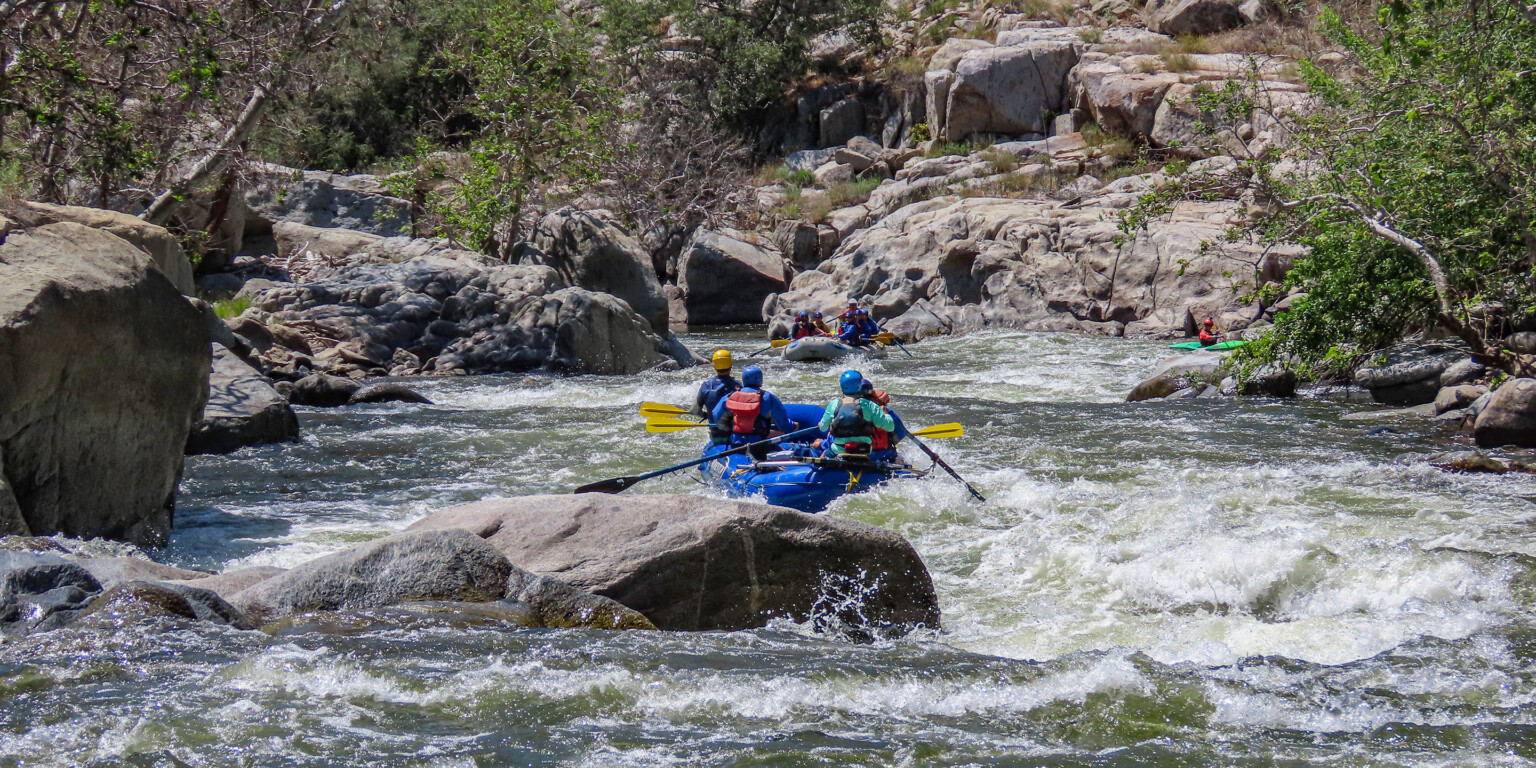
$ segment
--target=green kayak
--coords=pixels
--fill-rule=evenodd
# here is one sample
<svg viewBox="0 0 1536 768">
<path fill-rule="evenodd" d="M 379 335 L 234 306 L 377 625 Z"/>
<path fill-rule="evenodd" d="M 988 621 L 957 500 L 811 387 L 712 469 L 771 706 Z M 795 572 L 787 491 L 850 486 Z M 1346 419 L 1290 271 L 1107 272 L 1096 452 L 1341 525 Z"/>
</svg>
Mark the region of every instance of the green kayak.
<svg viewBox="0 0 1536 768">
<path fill-rule="evenodd" d="M 1234 349 L 1244 345 L 1248 342 L 1241 340 L 1230 340 L 1216 343 L 1208 346 L 1202 346 L 1201 342 L 1197 341 L 1192 341 L 1176 343 L 1170 345 L 1170 349 L 1191 350 L 1224 351 Z"/>
</svg>

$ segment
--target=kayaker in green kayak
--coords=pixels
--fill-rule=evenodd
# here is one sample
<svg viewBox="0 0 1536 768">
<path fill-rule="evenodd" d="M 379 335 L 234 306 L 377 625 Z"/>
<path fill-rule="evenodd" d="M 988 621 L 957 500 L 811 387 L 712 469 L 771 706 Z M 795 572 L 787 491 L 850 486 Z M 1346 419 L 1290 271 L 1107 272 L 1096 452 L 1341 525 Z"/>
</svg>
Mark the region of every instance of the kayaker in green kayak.
<svg viewBox="0 0 1536 768">
<path fill-rule="evenodd" d="M 1214 322 L 1212 318 L 1208 317 L 1203 321 L 1203 326 L 1198 337 L 1202 347 L 1208 347 L 1216 344 L 1221 341 L 1221 334 L 1214 330 Z"/>
<path fill-rule="evenodd" d="M 830 401 L 819 424 L 820 429 L 828 433 L 832 440 L 827 452 L 828 457 L 847 455 L 865 457 L 869 456 L 876 428 L 890 432 L 896 429 L 894 418 L 879 404 L 862 396 L 865 380 L 860 372 L 848 369 L 840 376 L 840 389 L 843 396 Z"/>
</svg>

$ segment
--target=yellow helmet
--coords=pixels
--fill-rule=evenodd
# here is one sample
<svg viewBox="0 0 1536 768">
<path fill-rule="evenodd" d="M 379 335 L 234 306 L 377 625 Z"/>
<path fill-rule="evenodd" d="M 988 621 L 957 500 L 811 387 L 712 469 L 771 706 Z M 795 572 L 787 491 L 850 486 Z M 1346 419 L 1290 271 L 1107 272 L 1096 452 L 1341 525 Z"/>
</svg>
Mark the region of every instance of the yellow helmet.
<svg viewBox="0 0 1536 768">
<path fill-rule="evenodd" d="M 714 353 L 712 358 L 713 366 L 717 371 L 727 371 L 733 368 L 733 361 L 731 353 L 727 350 L 721 349 Z"/>
</svg>

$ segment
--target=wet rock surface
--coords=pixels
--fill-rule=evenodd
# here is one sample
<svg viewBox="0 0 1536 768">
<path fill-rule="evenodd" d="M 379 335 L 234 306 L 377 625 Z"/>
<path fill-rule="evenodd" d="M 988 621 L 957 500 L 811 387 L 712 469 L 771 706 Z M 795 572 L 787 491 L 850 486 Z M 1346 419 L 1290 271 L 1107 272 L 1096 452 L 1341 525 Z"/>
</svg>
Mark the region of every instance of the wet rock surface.
<svg viewBox="0 0 1536 768">
<path fill-rule="evenodd" d="M 938 627 L 939 607 L 926 568 L 908 543 L 895 533 L 871 526 L 754 503 L 671 495 L 626 497 L 588 494 L 488 500 L 443 510 L 413 524 L 412 530 L 462 529 L 474 533 L 522 567 L 615 600 L 639 612 L 663 630 L 731 630 L 762 626 L 775 616 L 877 634 L 901 635 L 918 626 Z"/>
<path fill-rule="evenodd" d="M 269 380 L 222 345 L 215 345 L 213 351 L 213 365 L 209 380 L 209 396 L 201 417 L 188 436 L 186 450 L 187 455 L 229 453 L 244 447 L 299 440 L 299 422 L 288 401 L 274 389 Z"/>
</svg>

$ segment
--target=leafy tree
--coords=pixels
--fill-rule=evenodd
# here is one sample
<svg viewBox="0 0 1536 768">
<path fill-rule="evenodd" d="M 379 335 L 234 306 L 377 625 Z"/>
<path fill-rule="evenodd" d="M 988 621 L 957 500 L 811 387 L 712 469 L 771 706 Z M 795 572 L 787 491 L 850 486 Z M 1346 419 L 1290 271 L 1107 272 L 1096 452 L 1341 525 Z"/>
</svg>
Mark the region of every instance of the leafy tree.
<svg viewBox="0 0 1536 768">
<path fill-rule="evenodd" d="M 824 33 L 845 33 L 858 43 L 871 44 L 879 40 L 879 23 L 887 9 L 881 0 L 603 0 L 603 29 L 613 56 L 631 77 L 646 79 L 662 78 L 677 85 L 677 93 L 725 125 L 740 129 L 750 128 L 763 108 L 781 98 L 786 88 L 816 66 L 811 56 L 814 37 Z"/>
<path fill-rule="evenodd" d="M 1271 240 L 1294 239 L 1312 248 L 1290 276 L 1309 296 L 1278 320 L 1269 350 L 1315 362 L 1350 344 L 1366 351 L 1435 324 L 1467 342 L 1476 359 L 1507 371 L 1529 375 L 1532 362 L 1498 343 L 1514 321 L 1536 314 L 1536 13 L 1512 0 L 1386 0 L 1375 17 L 1345 19 L 1324 10 L 1321 29 L 1348 55 L 1345 61 L 1325 67 L 1304 61 L 1299 67 L 1314 96 L 1299 104 L 1265 85 L 1258 76 L 1201 98 L 1208 142 L 1232 146 L 1224 130 L 1250 119 L 1291 139 L 1286 152 L 1237 152 L 1238 166 L 1220 179 L 1193 179 L 1151 195 L 1126 221 L 1159 213 L 1175 199 L 1240 188 L 1254 206 L 1269 212 L 1245 233 Z"/>
<path fill-rule="evenodd" d="M 440 45 L 439 60 L 448 71 L 437 76 L 461 76 L 467 84 L 467 95 L 455 111 L 474 125 L 469 135 L 444 137 L 450 143 L 462 139 L 465 151 L 447 162 L 437 162 L 424 151 L 419 176 L 446 173 L 452 183 L 427 197 L 427 206 L 441 216 L 443 234 L 493 255 L 507 256 L 523 231 L 526 205 L 558 184 L 570 193 L 595 180 L 609 149 L 603 139 L 619 94 L 607 85 L 602 65 L 592 54 L 592 42 L 586 30 L 566 15 L 555 0 L 469 0 L 452 5 L 448 28 L 454 32 Z"/>
</svg>

